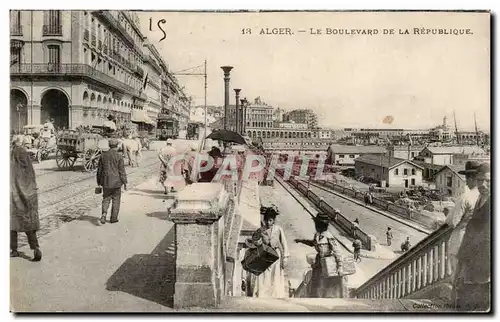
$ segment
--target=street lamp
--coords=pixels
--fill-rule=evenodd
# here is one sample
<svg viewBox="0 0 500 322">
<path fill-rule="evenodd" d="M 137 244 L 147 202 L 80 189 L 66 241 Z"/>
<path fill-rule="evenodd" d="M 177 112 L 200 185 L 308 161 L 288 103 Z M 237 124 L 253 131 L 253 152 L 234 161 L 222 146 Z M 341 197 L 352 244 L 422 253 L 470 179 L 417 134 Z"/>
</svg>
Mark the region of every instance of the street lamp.
<svg viewBox="0 0 500 322">
<path fill-rule="evenodd" d="M 247 133 L 246 132 L 246 113 L 248 105 L 248 102 L 246 98 L 242 99 L 241 98 L 241 102 L 242 114 L 243 114 L 241 118 L 241 134 Z"/>
<path fill-rule="evenodd" d="M 230 71 L 234 68 L 231 66 L 222 66 L 221 68 L 223 69 L 224 75 L 225 92 L 224 101 L 224 127 L 225 131 L 227 129 L 229 113 L 229 89 L 230 75 Z"/>
<path fill-rule="evenodd" d="M 235 93 L 236 104 L 235 109 L 235 132 L 240 133 L 239 118 L 239 111 L 240 107 L 239 96 L 241 89 L 234 89 Z"/>
</svg>

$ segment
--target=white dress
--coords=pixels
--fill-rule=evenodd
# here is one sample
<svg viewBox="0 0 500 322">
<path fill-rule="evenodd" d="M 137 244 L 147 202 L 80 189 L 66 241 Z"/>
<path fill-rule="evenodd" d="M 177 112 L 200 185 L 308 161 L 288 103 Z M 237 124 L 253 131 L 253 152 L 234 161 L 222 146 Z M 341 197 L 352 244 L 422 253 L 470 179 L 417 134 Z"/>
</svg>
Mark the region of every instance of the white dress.
<svg viewBox="0 0 500 322">
<path fill-rule="evenodd" d="M 253 288 L 252 297 L 261 297 L 284 298 L 289 296 L 286 293 L 286 288 L 284 272 L 281 265 L 282 260 L 282 256 L 289 257 L 286 239 L 282 228 L 277 225 L 273 225 L 271 229 L 259 228 L 263 236 L 263 243 L 268 244 L 276 250 L 279 256 L 279 259 L 271 265 L 268 269 L 258 276 L 252 274 L 252 282 Z"/>
</svg>

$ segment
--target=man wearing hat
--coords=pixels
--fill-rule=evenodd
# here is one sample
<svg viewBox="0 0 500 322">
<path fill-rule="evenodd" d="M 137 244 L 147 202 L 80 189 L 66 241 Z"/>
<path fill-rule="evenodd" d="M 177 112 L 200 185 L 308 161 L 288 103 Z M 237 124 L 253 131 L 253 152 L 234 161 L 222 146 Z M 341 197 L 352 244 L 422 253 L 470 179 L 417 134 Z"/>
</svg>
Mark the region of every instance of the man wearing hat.
<svg viewBox="0 0 500 322">
<path fill-rule="evenodd" d="M 127 190 L 127 178 L 122 154 L 118 152 L 118 145 L 119 143 L 117 139 L 111 138 L 109 141 L 110 150 L 103 152 L 99 161 L 97 173 L 97 185 L 103 187 L 102 215 L 100 220 L 101 224 L 105 224 L 108 210 L 110 202 L 112 201 L 112 206 L 110 222 L 114 223 L 118 222 L 118 217 L 121 199 L 121 186 L 123 185 L 125 190 Z"/>
<path fill-rule="evenodd" d="M 488 164 L 482 164 L 475 170 L 475 179 L 477 183 L 477 188 L 480 194 L 476 203 L 471 217 L 466 226 L 463 242 L 457 254 L 458 263 L 454 283 L 454 297 L 456 308 L 460 311 L 487 311 L 490 309 L 491 297 L 491 214 L 490 206 L 491 202 L 490 187 L 490 168 Z"/>
<path fill-rule="evenodd" d="M 472 215 L 473 210 L 479 195 L 475 178 L 476 172 L 480 165 L 480 163 L 475 161 L 468 161 L 465 166 L 465 170 L 459 172 L 459 174 L 465 175 L 466 183 L 466 187 L 464 192 L 455 202 L 455 206 L 448 216 L 446 218 L 446 223 L 455 228 L 450 238 L 449 243 L 450 246 L 449 251 L 451 260 L 450 261 L 452 272 L 456 271 L 457 260 L 456 256 L 461 244 L 467 223 Z"/>
<path fill-rule="evenodd" d="M 159 182 L 163 185 L 164 189 L 164 194 L 168 194 L 169 190 L 169 185 L 166 181 L 167 181 L 168 174 L 173 172 L 175 168 L 170 168 L 175 166 L 174 164 L 170 164 L 171 159 L 175 156 L 176 152 L 175 148 L 172 146 L 173 140 L 171 139 L 167 139 L 166 144 L 167 145 L 161 148 L 158 155 L 161 162 L 160 171 Z M 174 192 L 174 187 L 172 185 L 169 191 Z"/>
</svg>

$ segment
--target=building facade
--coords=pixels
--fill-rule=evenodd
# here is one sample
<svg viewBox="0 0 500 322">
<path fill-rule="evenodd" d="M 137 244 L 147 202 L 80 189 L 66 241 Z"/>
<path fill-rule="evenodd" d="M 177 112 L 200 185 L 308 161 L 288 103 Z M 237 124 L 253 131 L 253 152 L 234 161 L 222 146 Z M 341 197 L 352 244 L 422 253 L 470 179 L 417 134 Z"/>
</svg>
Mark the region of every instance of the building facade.
<svg viewBox="0 0 500 322">
<path fill-rule="evenodd" d="M 300 123 L 288 122 L 281 122 L 283 123 L 279 123 L 279 128 L 290 129 L 307 129 L 308 127 L 309 126 L 305 123 L 301 124 Z"/>
<path fill-rule="evenodd" d="M 131 11 L 34 10 L 14 10 L 10 12 L 11 58 L 10 67 L 11 127 L 12 131 L 20 131 L 25 124 L 42 124 L 49 118 L 53 118 L 56 129 L 75 128 L 81 125 L 88 126 L 102 126 L 109 115 L 114 115 L 118 123 L 134 120 L 153 123 L 163 103 L 163 94 L 160 74 L 166 71 L 166 65 L 154 47 L 149 45 L 144 46 L 144 37 L 140 30 L 138 17 Z M 182 101 L 175 106 L 182 110 L 183 117 L 187 120 L 189 116 L 186 102 Z M 171 78 L 166 86 L 180 88 Z M 166 92 L 164 97 L 175 101 L 175 95 Z M 161 72 L 153 64 L 164 66 Z M 181 90 L 176 97 L 185 98 Z"/>
<path fill-rule="evenodd" d="M 309 129 L 316 129 L 318 126 L 318 120 L 317 116 L 312 110 L 308 109 L 298 109 L 288 112 L 283 115 L 283 121 L 286 122 L 304 123 L 308 124 Z"/>
<path fill-rule="evenodd" d="M 47 118 L 53 118 L 56 128 L 74 128 L 80 125 L 102 125 L 108 115 L 112 114 L 116 116 L 118 122 L 130 120 L 131 110 L 135 108 L 142 109 L 147 99 L 142 90 L 143 78 L 140 73 L 143 68 L 142 35 L 133 16 L 125 11 L 61 11 L 57 10 L 39 11 L 26 11 L 11 11 L 11 74 L 11 127 L 16 129 L 26 124 L 43 124 Z"/>
<path fill-rule="evenodd" d="M 394 157 L 408 160 L 412 160 L 419 155 L 419 154 L 425 147 L 426 146 L 412 145 L 408 145 L 404 146 L 400 145 L 399 146 L 395 145 L 397 146 L 388 146 L 387 148 L 388 154 L 392 157 Z"/>
<path fill-rule="evenodd" d="M 407 188 L 419 186 L 422 184 L 422 167 L 410 161 L 402 159 L 390 157 L 386 155 L 382 155 L 367 154 L 360 157 L 355 160 L 355 168 L 356 176 L 362 176 L 373 180 L 380 183 L 380 187 L 392 187 Z"/>
<path fill-rule="evenodd" d="M 448 165 L 443 167 L 436 173 L 434 177 L 434 181 L 436 188 L 441 194 L 449 196 L 453 198 L 458 198 L 461 194 L 465 192 L 466 187 L 466 183 L 465 176 L 457 173 L 465 168 L 462 166 L 452 165 Z"/>
<path fill-rule="evenodd" d="M 330 145 L 327 150 L 327 162 L 333 165 L 351 167 L 355 165 L 355 160 L 360 157 L 366 154 L 373 154 L 381 156 L 385 154 L 386 152 L 384 147 L 374 146 L 359 146 L 337 145 Z"/>
</svg>

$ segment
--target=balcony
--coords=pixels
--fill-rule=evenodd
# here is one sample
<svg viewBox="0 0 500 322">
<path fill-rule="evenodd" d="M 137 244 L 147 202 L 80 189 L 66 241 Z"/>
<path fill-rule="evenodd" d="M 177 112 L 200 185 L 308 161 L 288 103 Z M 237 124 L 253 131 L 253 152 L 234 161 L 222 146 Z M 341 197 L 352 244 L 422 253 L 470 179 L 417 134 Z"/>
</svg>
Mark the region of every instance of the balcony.
<svg viewBox="0 0 500 322">
<path fill-rule="evenodd" d="M 62 36 L 62 25 L 58 24 L 54 24 L 56 25 L 43 25 L 43 36 Z"/>
<path fill-rule="evenodd" d="M 144 76 L 144 72 L 142 68 L 140 66 L 136 66 L 135 74 L 142 78 Z"/>
<path fill-rule="evenodd" d="M 91 38 L 91 44 L 92 46 L 96 46 L 96 37 L 94 33 Z"/>
<path fill-rule="evenodd" d="M 140 53 L 142 57 L 142 51 L 140 47 L 141 46 L 136 45 L 133 39 L 126 30 L 119 22 L 110 12 L 106 10 L 101 10 L 103 11 L 96 11 L 95 14 L 99 17 L 106 21 L 110 29 L 113 29 L 120 34 L 123 39 L 127 42 L 129 46 L 133 48 L 139 53 Z"/>
<path fill-rule="evenodd" d="M 23 35 L 22 26 L 20 25 L 11 25 L 10 28 L 10 35 L 13 36 L 21 36 Z"/>
<path fill-rule="evenodd" d="M 86 29 L 85 28 L 83 36 L 84 40 L 88 41 L 89 39 L 89 31 L 90 30 Z"/>
<path fill-rule="evenodd" d="M 108 54 L 108 49 L 107 45 L 104 44 L 103 47 L 103 52 L 106 54 Z"/>
<path fill-rule="evenodd" d="M 56 76 L 74 76 L 85 77 L 117 89 L 125 93 L 131 94 L 142 99 L 147 98 L 144 94 L 132 87 L 104 73 L 93 68 L 92 66 L 84 64 L 55 64 L 46 63 L 42 64 L 24 64 L 11 66 L 10 71 L 11 76 Z"/>
</svg>

